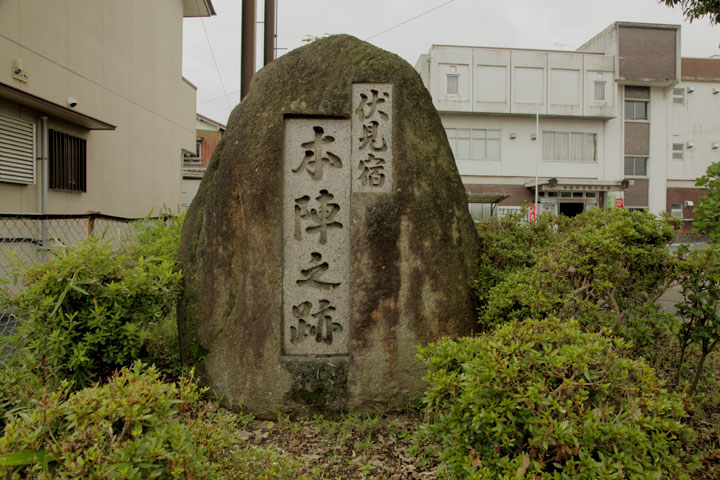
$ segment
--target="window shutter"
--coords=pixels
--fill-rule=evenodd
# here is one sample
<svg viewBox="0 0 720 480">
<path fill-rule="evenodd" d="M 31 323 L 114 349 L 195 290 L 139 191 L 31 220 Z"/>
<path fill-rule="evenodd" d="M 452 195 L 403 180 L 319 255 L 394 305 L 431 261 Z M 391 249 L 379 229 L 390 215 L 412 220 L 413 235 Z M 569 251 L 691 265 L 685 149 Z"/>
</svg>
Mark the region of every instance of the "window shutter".
<svg viewBox="0 0 720 480">
<path fill-rule="evenodd" d="M 8 116 L 0 115 L 0 182 L 4 182 L 24 184 L 33 184 L 35 180 L 35 173 L 34 124 Z"/>
</svg>

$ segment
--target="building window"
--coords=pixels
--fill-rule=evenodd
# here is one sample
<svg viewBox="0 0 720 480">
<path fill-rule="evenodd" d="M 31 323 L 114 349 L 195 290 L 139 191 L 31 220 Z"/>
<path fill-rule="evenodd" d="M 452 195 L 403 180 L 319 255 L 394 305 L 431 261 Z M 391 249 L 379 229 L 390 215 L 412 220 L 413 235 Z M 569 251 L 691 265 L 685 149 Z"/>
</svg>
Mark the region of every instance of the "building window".
<svg viewBox="0 0 720 480">
<path fill-rule="evenodd" d="M 459 95 L 459 74 L 447 74 L 447 95 Z"/>
<path fill-rule="evenodd" d="M 682 203 L 672 203 L 671 206 L 671 213 L 670 211 L 671 216 L 678 218 L 683 218 L 683 214 Z"/>
<path fill-rule="evenodd" d="M 592 133 L 574 132 L 555 132 L 543 131 L 543 159 L 555 161 L 590 162 L 595 162 L 597 157 L 596 150 L 596 134 Z"/>
<path fill-rule="evenodd" d="M 624 174 L 627 176 L 647 176 L 647 157 L 631 156 L 625 156 Z"/>
<path fill-rule="evenodd" d="M 682 105 L 684 105 L 685 99 L 685 89 L 683 88 L 673 88 L 672 90 L 673 100 L 673 104 Z"/>
<path fill-rule="evenodd" d="M 604 81 L 595 81 L 594 84 L 594 97 L 595 101 L 601 101 L 601 102 L 606 100 L 605 94 L 605 90 L 606 82 Z"/>
<path fill-rule="evenodd" d="M 625 116 L 626 120 L 648 120 L 648 102 L 641 100 L 625 100 Z"/>
<path fill-rule="evenodd" d="M 86 140 L 50 129 L 49 134 L 49 188 L 77 192 L 86 192 Z"/>
<path fill-rule="evenodd" d="M 500 130 L 492 129 L 459 129 L 451 128 L 445 130 L 454 156 L 458 160 L 500 160 Z"/>
<path fill-rule="evenodd" d="M 32 184 L 35 180 L 35 148 L 35 133 L 34 124 L 12 117 L 0 115 L 0 182 L 24 184 Z"/>
<path fill-rule="evenodd" d="M 672 146 L 673 153 L 672 154 L 672 158 L 678 160 L 683 160 L 684 158 L 684 144 L 682 143 L 673 143 Z"/>
</svg>

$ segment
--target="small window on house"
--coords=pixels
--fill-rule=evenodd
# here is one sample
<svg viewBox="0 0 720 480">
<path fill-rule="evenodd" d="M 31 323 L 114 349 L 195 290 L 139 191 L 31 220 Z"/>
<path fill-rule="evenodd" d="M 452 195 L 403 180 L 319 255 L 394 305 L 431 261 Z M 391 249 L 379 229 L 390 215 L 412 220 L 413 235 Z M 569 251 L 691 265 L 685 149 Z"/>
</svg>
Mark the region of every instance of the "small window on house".
<svg viewBox="0 0 720 480">
<path fill-rule="evenodd" d="M 554 191 L 550 191 L 549 193 L 548 191 L 548 197 L 556 197 L 558 196 L 558 192 Z"/>
<path fill-rule="evenodd" d="M 585 192 L 585 197 L 588 198 L 595 198 L 596 196 L 596 192 Z"/>
<path fill-rule="evenodd" d="M 640 100 L 625 100 L 625 116 L 626 120 L 648 120 L 648 102 Z"/>
<path fill-rule="evenodd" d="M 647 157 L 631 156 L 625 156 L 624 174 L 627 176 L 647 176 Z"/>
<path fill-rule="evenodd" d="M 671 206 L 671 216 L 679 218 L 683 218 L 682 203 L 672 203 Z"/>
<path fill-rule="evenodd" d="M 12 117 L 0 115 L 0 182 L 23 184 L 33 184 L 35 180 L 35 133 L 34 124 Z"/>
<path fill-rule="evenodd" d="M 674 88 L 672 89 L 673 99 L 673 104 L 682 105 L 684 105 L 685 97 L 685 89 L 683 88 Z"/>
<path fill-rule="evenodd" d="M 50 129 L 49 134 L 49 188 L 77 192 L 86 192 L 86 140 Z"/>
<path fill-rule="evenodd" d="M 447 74 L 447 95 L 459 95 L 459 74 Z"/>
<path fill-rule="evenodd" d="M 684 144 L 682 143 L 673 143 L 672 146 L 673 153 L 672 154 L 672 158 L 678 160 L 683 160 L 684 158 Z"/>
<path fill-rule="evenodd" d="M 601 102 L 606 100 L 605 95 L 605 90 L 606 82 L 604 81 L 595 81 L 594 84 L 594 97 L 595 101 L 601 101 Z"/>
<path fill-rule="evenodd" d="M 573 192 L 560 192 L 560 196 L 563 198 L 567 198 L 571 197 L 572 193 Z"/>
</svg>

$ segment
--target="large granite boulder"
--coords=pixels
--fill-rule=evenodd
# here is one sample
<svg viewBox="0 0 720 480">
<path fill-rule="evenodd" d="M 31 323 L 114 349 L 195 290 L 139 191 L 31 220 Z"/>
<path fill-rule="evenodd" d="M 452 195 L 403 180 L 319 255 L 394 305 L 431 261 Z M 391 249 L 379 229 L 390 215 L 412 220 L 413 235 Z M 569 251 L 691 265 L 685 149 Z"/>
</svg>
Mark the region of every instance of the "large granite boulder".
<svg viewBox="0 0 720 480">
<path fill-rule="evenodd" d="M 201 377 L 229 407 L 243 406 L 260 417 L 269 417 L 276 406 L 296 412 L 367 409 L 376 405 L 397 406 L 424 391 L 423 372 L 416 358 L 416 347 L 446 335 L 468 335 L 476 325 L 470 283 L 479 244 L 466 204 L 467 199 L 439 117 L 416 71 L 402 59 L 350 36 L 340 35 L 319 40 L 285 55 L 257 72 L 248 95 L 235 110 L 185 220 L 180 253 L 185 287 L 177 315 L 183 361 L 199 365 Z"/>
</svg>

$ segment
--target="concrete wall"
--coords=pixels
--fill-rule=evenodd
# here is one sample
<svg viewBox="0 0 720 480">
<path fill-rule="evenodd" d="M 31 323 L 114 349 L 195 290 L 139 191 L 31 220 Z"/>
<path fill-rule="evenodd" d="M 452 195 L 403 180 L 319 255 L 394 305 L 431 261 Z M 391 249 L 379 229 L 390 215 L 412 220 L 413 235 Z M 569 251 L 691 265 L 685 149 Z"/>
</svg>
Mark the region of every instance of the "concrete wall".
<svg viewBox="0 0 720 480">
<path fill-rule="evenodd" d="M 720 78 L 716 78 L 714 82 L 682 81 L 674 87 L 685 89 L 685 104 L 672 104 L 672 91 L 668 92 L 669 98 L 666 109 L 671 134 L 665 146 L 668 157 L 668 164 L 667 175 L 670 180 L 694 180 L 705 173 L 707 168 L 711 163 L 720 161 Z M 683 159 L 672 159 L 672 143 L 683 143 Z M 716 62 L 720 66 L 720 59 Z"/>
<path fill-rule="evenodd" d="M 588 116 L 602 118 L 612 118 L 618 114 L 614 87 L 614 57 L 573 52 L 552 52 L 542 51 L 440 46 L 433 46 L 429 55 L 429 65 L 424 55 L 418 62 L 418 67 L 430 91 L 437 109 L 442 112 L 467 112 L 497 114 L 517 114 L 534 115 L 538 109 L 541 115 L 572 117 Z M 606 87 L 603 100 L 595 100 L 595 82 L 600 82 Z M 458 77 L 457 92 L 448 90 L 448 75 Z"/>
<path fill-rule="evenodd" d="M 63 106 L 70 95 L 79 101 L 75 110 L 116 126 L 116 131 L 90 131 L 50 118 L 50 127 L 87 139 L 87 193 L 49 192 L 49 213 L 80 213 L 91 210 L 117 216 L 140 217 L 165 206 L 174 209 L 179 205 L 181 193 L 181 149 L 195 150 L 195 89 L 181 78 L 183 4 L 181 0 L 155 0 L 151 2 L 139 0 L 5 0 L 0 3 L 0 82 Z M 12 213 L 33 213 L 39 211 L 39 191 L 37 182 L 33 185 L 22 186 L 0 183 L 0 211 Z M 39 122 L 40 112 L 0 101 L 0 113 Z M 15 59 L 20 59 L 30 81 L 24 83 L 13 78 L 11 66 Z"/>
<path fill-rule="evenodd" d="M 583 120 L 554 118 L 540 118 L 540 147 L 539 177 L 567 177 L 605 180 L 605 155 L 604 122 L 600 120 L 588 119 Z M 445 114 L 443 118 L 444 128 L 467 129 L 489 129 L 500 130 L 500 158 L 496 160 L 456 159 L 461 176 L 534 177 L 535 173 L 537 140 L 532 139 L 536 131 L 535 118 L 504 116 L 474 116 Z M 559 161 L 542 158 L 543 131 L 589 133 L 595 134 L 597 141 L 597 162 Z"/>
</svg>

